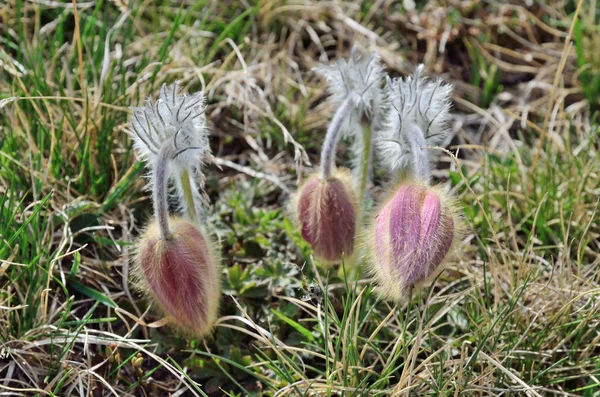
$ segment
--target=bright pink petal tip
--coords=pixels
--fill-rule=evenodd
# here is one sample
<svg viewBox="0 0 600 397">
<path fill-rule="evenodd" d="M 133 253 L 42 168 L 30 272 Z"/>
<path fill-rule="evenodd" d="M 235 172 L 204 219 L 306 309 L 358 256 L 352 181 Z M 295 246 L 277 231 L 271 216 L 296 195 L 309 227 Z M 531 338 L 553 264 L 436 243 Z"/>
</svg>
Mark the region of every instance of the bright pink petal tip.
<svg viewBox="0 0 600 397">
<path fill-rule="evenodd" d="M 413 184 L 408 184 L 400 187 L 396 193 L 381 210 L 376 220 L 374 229 L 375 257 L 378 264 L 377 273 L 382 281 L 388 285 L 393 282 L 395 289 L 399 290 L 403 295 L 407 294 L 411 287 L 425 280 L 436 271 L 443 261 L 450 249 L 454 236 L 454 222 L 448 211 L 444 211 L 442 201 L 437 193 L 428 189 L 424 186 Z"/>
</svg>

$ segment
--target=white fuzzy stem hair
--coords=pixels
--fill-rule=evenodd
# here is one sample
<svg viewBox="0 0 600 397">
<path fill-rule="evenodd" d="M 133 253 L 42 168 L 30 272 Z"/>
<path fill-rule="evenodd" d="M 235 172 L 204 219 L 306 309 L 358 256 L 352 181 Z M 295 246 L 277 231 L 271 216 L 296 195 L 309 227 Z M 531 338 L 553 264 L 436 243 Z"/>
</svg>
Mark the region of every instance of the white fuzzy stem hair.
<svg viewBox="0 0 600 397">
<path fill-rule="evenodd" d="M 154 170 L 153 195 L 153 200 L 154 212 L 158 222 L 159 228 L 160 238 L 164 240 L 168 239 L 170 236 L 169 219 L 167 195 L 168 177 L 168 166 L 169 161 L 172 156 L 172 147 L 169 145 L 165 145 L 160 151 L 157 158 Z"/>
<path fill-rule="evenodd" d="M 383 127 L 378 135 L 377 144 L 382 162 L 394 173 L 399 174 L 406 173 L 412 177 L 428 183 L 430 177 L 429 157 L 426 146 L 439 146 L 448 138 L 450 131 L 448 124 L 452 86 L 446 84 L 439 80 L 431 81 L 421 76 L 425 66 L 420 65 L 413 76 L 403 79 L 388 79 L 387 84 L 389 104 L 389 111 Z"/>
<path fill-rule="evenodd" d="M 179 94 L 177 82 L 169 87 L 163 84 L 157 101 L 147 100 L 143 106 L 134 108 L 130 123 L 130 131 L 138 157 L 146 162 L 150 172 L 149 177 L 153 192 L 154 210 L 159 222 L 161 238 L 169 238 L 167 189 L 170 177 L 176 177 L 180 204 L 187 217 L 194 222 L 198 221 L 199 196 L 193 176 L 202 176 L 199 168 L 208 149 L 208 138 L 205 126 L 205 99 L 203 93 L 199 92 L 191 95 Z"/>
<path fill-rule="evenodd" d="M 333 65 L 320 65 L 314 70 L 326 78 L 331 101 L 339 106 L 337 111 L 328 130 L 323 148 L 321 165 L 323 177 L 329 177 L 334 165 L 336 145 L 342 135 L 350 136 L 354 138 L 355 143 L 352 147 L 357 168 L 361 171 L 364 167 L 360 166 L 366 161 L 371 161 L 370 142 L 365 144 L 363 135 L 365 122 L 372 129 L 374 125 L 379 124 L 381 108 L 383 102 L 382 83 L 383 70 L 377 54 L 363 55 L 354 47 L 348 59 L 340 59 Z M 370 153 L 365 153 L 366 147 Z"/>
<path fill-rule="evenodd" d="M 347 98 L 338 109 L 331 122 L 328 128 L 321 153 L 321 179 L 324 180 L 330 179 L 335 168 L 335 156 L 337 144 L 340 138 L 343 124 L 350 112 L 352 112 L 358 103 L 359 95 L 353 92 Z"/>
</svg>

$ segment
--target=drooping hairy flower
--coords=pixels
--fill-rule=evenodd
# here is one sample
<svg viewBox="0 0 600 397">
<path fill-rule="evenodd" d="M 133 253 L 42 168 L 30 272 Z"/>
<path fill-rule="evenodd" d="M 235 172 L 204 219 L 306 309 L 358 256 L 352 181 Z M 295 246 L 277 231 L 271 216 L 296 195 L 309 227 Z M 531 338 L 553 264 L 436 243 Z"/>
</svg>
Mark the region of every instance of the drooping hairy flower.
<svg viewBox="0 0 600 397">
<path fill-rule="evenodd" d="M 363 117 L 371 118 L 374 114 L 380 110 L 383 99 L 382 81 L 383 71 L 379 56 L 375 53 L 366 56 L 362 54 L 354 47 L 351 52 L 351 56 L 347 59 L 341 58 L 333 65 L 326 65 L 322 64 L 314 69 L 327 79 L 331 99 L 335 104 L 340 104 L 353 92 L 359 94 L 359 100 L 356 105 L 356 111 L 352 116 L 356 122 L 360 122 Z"/>
<path fill-rule="evenodd" d="M 136 276 L 142 290 L 157 302 L 164 311 L 169 314 L 176 325 L 187 333 L 198 335 L 206 333 L 216 318 L 220 294 L 219 266 L 210 242 L 198 228 L 187 221 L 177 218 L 170 218 L 172 232 L 168 239 L 161 239 L 157 222 L 153 222 L 147 229 L 139 241 L 136 256 L 137 265 L 135 268 Z"/>
<path fill-rule="evenodd" d="M 377 124 L 381 113 L 382 93 L 382 68 L 376 53 L 366 57 L 353 48 L 350 58 L 338 60 L 335 65 L 321 65 L 315 69 L 327 79 L 332 102 L 339 106 L 328 128 L 321 152 L 320 172 L 310 177 L 306 183 L 299 189 L 294 206 L 296 216 L 301 228 L 303 238 L 310 243 L 317 258 L 326 262 L 339 262 L 343 257 L 349 258 L 353 255 L 357 223 L 360 217 L 358 199 L 362 199 L 372 156 L 371 133 L 373 125 Z M 345 170 L 336 168 L 335 159 L 337 145 L 343 133 L 353 135 L 356 167 L 359 175 L 357 187 L 358 195 L 355 191 L 352 175 Z"/>
<path fill-rule="evenodd" d="M 378 143 L 381 158 L 386 166 L 392 171 L 408 170 L 413 177 L 426 181 L 429 177 L 429 157 L 424 147 L 440 145 L 450 133 L 448 125 L 452 87 L 439 80 L 432 81 L 421 77 L 424 67 L 420 64 L 413 76 L 402 79 L 387 80 L 387 86 L 390 109 L 383 127 L 379 134 Z"/>
<path fill-rule="evenodd" d="M 460 227 L 460 221 L 452 203 L 440 189 L 428 187 L 420 183 L 408 182 L 403 184 L 382 206 L 369 233 L 370 269 L 379 285 L 382 295 L 395 300 L 408 295 L 412 287 L 418 287 L 439 273 L 444 262 L 458 238 Z"/>
<path fill-rule="evenodd" d="M 202 93 L 196 93 L 189 96 L 177 93 L 179 87 L 175 84 L 169 87 L 163 86 L 157 101 L 147 100 L 144 106 L 134 109 L 130 122 L 131 132 L 139 157 L 146 161 L 149 169 L 153 196 L 154 219 L 136 244 L 136 259 L 134 272 L 137 276 L 139 288 L 156 302 L 169 316 L 173 324 L 190 334 L 201 335 L 208 331 L 216 316 L 220 291 L 218 260 L 213 253 L 210 241 L 199 228 L 200 211 L 199 206 L 201 199 L 194 178 L 202 178 L 200 167 L 204 156 L 208 150 L 208 140 L 204 116 L 204 97 Z M 174 181 L 178 189 L 180 206 L 184 211 L 185 219 L 169 217 L 167 194 L 170 181 Z"/>
<path fill-rule="evenodd" d="M 296 212 L 301 228 L 302 237 L 312 246 L 314 254 L 318 259 L 328 262 L 339 262 L 343 256 L 347 259 L 353 254 L 357 219 L 357 203 L 349 172 L 344 170 L 336 170 L 334 176 L 328 179 L 322 179 L 317 173 L 309 178 L 299 190 L 295 207 Z"/>
</svg>

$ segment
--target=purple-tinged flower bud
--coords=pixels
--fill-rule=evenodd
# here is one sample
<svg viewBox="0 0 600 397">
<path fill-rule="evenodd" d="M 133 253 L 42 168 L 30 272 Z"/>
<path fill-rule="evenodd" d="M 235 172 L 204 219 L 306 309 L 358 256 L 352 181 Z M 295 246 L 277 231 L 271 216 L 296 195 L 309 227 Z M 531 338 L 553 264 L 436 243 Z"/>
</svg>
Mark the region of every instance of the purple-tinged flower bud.
<svg viewBox="0 0 600 397">
<path fill-rule="evenodd" d="M 456 230 L 459 225 L 453 207 L 440 191 L 415 183 L 407 183 L 402 185 L 383 206 L 374 222 L 372 233 L 371 270 L 380 285 L 383 295 L 393 299 L 398 299 L 409 294 L 412 287 L 417 287 L 438 274 L 458 234 Z"/>
<path fill-rule="evenodd" d="M 173 218 L 169 222 L 172 228 L 170 236 L 166 239 L 160 237 L 158 222 L 152 222 L 140 240 L 136 257 L 137 264 L 135 268 L 141 289 L 157 302 L 162 309 L 172 318 L 173 324 L 185 332 L 195 335 L 203 335 L 209 331 L 217 315 L 220 294 L 219 267 L 209 241 L 200 230 L 185 220 Z"/>
<path fill-rule="evenodd" d="M 343 254 L 345 258 L 349 258 L 353 253 L 355 240 L 357 215 L 357 202 L 355 193 L 351 183 L 351 175 L 346 171 L 336 170 L 334 175 L 328 179 L 323 179 L 318 175 L 312 175 L 299 190 L 295 207 L 300 225 L 303 238 L 312 246 L 314 253 L 317 258 L 327 262 L 336 262 L 341 260 Z"/>
</svg>

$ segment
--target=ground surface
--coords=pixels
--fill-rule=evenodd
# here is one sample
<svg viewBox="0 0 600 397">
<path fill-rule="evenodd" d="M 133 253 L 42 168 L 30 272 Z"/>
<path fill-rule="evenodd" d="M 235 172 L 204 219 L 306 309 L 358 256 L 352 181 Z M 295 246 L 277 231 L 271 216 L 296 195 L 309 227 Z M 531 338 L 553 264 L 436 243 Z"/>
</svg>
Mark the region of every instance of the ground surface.
<svg viewBox="0 0 600 397">
<path fill-rule="evenodd" d="M 600 395 L 600 163 L 599 150 L 600 6 L 594 1 L 416 1 L 416 9 L 408 12 L 399 2 L 209 1 L 92 1 L 80 2 L 7 0 L 0 7 L 0 385 L 3 395 L 306 395 L 355 396 L 378 395 Z M 325 85 L 310 68 L 348 55 L 353 44 L 379 53 L 391 76 L 410 74 L 418 63 L 455 86 L 450 153 L 436 153 L 435 178 L 450 185 L 461 203 L 469 229 L 461 253 L 432 285 L 399 306 L 378 300 L 367 279 L 348 284 L 342 269 L 318 270 L 286 209 L 299 177 L 317 162 L 323 134 L 334 109 L 326 100 Z M 156 323 L 162 318 L 128 286 L 131 245 L 150 214 L 143 167 L 136 162 L 126 130 L 129 108 L 177 79 L 187 92 L 204 89 L 208 95 L 212 150 L 221 169 L 214 164 L 207 168 L 207 191 L 211 204 L 206 221 L 219 241 L 224 264 L 221 317 L 210 338 L 184 339 Z M 370 194 L 376 203 L 387 187 L 385 174 L 377 172 Z M 309 283 L 319 284 L 331 293 L 303 300 Z M 338 156 L 340 162 L 349 161 L 345 145 Z"/>
</svg>

